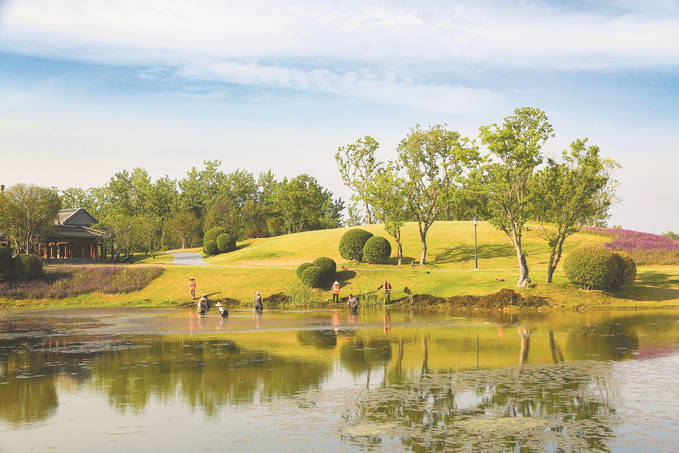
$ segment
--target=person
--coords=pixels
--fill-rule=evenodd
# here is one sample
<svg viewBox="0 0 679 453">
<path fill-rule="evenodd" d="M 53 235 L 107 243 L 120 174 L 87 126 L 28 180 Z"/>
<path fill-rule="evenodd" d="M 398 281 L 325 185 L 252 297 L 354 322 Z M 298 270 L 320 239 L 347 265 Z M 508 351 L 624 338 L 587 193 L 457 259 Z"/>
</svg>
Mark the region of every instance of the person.
<svg viewBox="0 0 679 453">
<path fill-rule="evenodd" d="M 358 299 L 352 294 L 350 294 L 346 305 L 350 307 L 351 309 L 352 314 L 357 314 L 358 303 Z"/>
<path fill-rule="evenodd" d="M 197 311 L 201 314 L 205 314 L 205 313 L 207 309 L 207 297 L 204 293 L 198 302 L 197 307 Z"/>
<path fill-rule="evenodd" d="M 258 290 L 257 290 L 254 297 L 254 309 L 257 311 L 263 311 L 262 298 L 260 291 Z"/>
<path fill-rule="evenodd" d="M 228 310 L 220 303 L 222 302 L 218 302 L 217 305 L 216 305 L 220 313 L 220 316 L 223 318 L 227 318 L 229 315 Z"/>
<path fill-rule="evenodd" d="M 195 295 L 196 293 L 196 279 L 193 277 L 191 277 L 189 281 L 189 287 L 192 300 L 194 303 L 196 299 Z"/>
<path fill-rule="evenodd" d="M 331 288 L 332 296 L 332 302 L 335 303 L 339 303 L 340 301 L 339 295 L 340 291 L 340 285 L 338 281 L 335 281 L 332 286 Z"/>
<path fill-rule="evenodd" d="M 384 302 L 385 304 L 389 304 L 390 302 L 391 284 L 385 279 L 382 284 L 376 289 L 383 289 L 385 297 L 384 298 Z"/>
</svg>

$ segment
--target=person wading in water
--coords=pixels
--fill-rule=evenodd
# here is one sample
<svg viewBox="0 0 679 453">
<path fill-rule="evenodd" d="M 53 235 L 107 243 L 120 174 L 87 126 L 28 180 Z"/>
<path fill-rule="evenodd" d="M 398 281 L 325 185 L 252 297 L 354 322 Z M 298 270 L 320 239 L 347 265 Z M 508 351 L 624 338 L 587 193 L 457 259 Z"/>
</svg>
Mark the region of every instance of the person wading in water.
<svg viewBox="0 0 679 453">
<path fill-rule="evenodd" d="M 260 313 L 263 309 L 262 301 L 262 297 L 260 291 L 256 291 L 254 298 L 254 307 L 255 311 L 260 311 Z"/>
<path fill-rule="evenodd" d="M 340 301 L 339 292 L 340 294 L 340 285 L 338 281 L 335 281 L 331 288 L 332 296 L 332 302 L 335 303 L 339 303 Z"/>
<path fill-rule="evenodd" d="M 353 314 L 357 314 L 358 303 L 358 299 L 354 296 L 350 294 L 346 305 L 350 307 L 352 315 Z"/>
</svg>

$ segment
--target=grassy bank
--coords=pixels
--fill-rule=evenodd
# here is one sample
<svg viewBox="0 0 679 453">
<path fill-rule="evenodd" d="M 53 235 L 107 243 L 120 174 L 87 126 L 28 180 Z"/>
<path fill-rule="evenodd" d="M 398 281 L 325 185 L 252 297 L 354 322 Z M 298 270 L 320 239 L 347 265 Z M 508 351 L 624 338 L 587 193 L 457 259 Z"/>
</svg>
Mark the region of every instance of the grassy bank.
<svg viewBox="0 0 679 453">
<path fill-rule="evenodd" d="M 367 294 L 375 290 L 385 277 L 394 285 L 393 300 L 406 297 L 403 288 L 408 287 L 414 293 L 435 295 L 441 297 L 490 294 L 504 288 L 514 288 L 517 275 L 516 259 L 513 249 L 503 234 L 482 221 L 479 225 L 479 271 L 474 271 L 474 229 L 470 222 L 437 222 L 432 228 L 429 241 L 429 264 L 425 266 L 404 266 L 399 269 L 395 264 L 383 265 L 345 263 L 337 251 L 337 243 L 346 229 L 316 231 L 270 238 L 249 240 L 238 244 L 237 251 L 205 259 L 213 266 L 179 266 L 160 264 L 165 271 L 143 289 L 125 294 L 111 295 L 92 293 L 60 299 L 16 300 L 0 299 L 0 307 L 11 308 L 117 306 L 176 306 L 189 301 L 188 281 L 191 276 L 197 278 L 198 294 L 205 293 L 214 299 L 233 299 L 250 303 L 255 290 L 260 290 L 264 296 L 280 293 L 318 303 L 331 300 L 328 291 L 306 290 L 298 284 L 295 269 L 297 265 L 320 256 L 328 256 L 350 269 L 337 273 L 342 285 L 342 298 L 350 293 Z M 549 250 L 533 226 L 524 238 L 533 283 L 532 287 L 520 290 L 521 294 L 547 297 L 554 308 L 573 308 L 582 305 L 593 308 L 646 308 L 679 307 L 679 266 L 640 266 L 636 283 L 615 293 L 579 290 L 568 283 L 559 268 L 555 276 L 555 282 L 550 285 L 544 283 Z M 415 260 L 420 249 L 416 225 L 411 223 L 403 229 L 405 263 Z M 582 243 L 606 242 L 608 238 L 581 232 L 567 241 L 565 253 Z M 386 236 L 381 225 L 372 225 L 364 227 L 376 234 Z"/>
</svg>

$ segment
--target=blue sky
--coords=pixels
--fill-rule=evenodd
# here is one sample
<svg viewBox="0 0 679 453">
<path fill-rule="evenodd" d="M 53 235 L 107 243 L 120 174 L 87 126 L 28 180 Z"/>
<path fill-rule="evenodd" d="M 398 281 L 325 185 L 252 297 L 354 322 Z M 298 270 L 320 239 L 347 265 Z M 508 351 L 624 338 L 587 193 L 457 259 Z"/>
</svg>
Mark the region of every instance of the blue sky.
<svg viewBox="0 0 679 453">
<path fill-rule="evenodd" d="M 181 177 L 190 167 L 206 159 L 221 159 L 225 170 L 241 168 L 256 172 L 272 168 L 281 178 L 307 171 L 344 198 L 349 197 L 337 175 L 333 157 L 338 146 L 370 134 L 382 143 L 381 157 L 390 158 L 397 143 L 414 124 L 443 123 L 475 138 L 479 125 L 500 121 L 516 107 L 530 105 L 546 110 L 557 134 L 546 149 L 553 156 L 577 137 L 585 137 L 624 166 L 618 173 L 622 203 L 615 208 L 612 223 L 647 231 L 679 230 L 675 176 L 679 170 L 679 2 L 610 0 L 599 2 L 484 1 L 438 2 L 250 2 L 241 5 L 199 0 L 189 9 L 183 1 L 135 1 L 119 0 L 75 2 L 0 1 L 0 147 L 2 183 L 32 182 L 60 187 L 101 185 L 119 168 L 146 167 L 153 176 Z"/>
</svg>

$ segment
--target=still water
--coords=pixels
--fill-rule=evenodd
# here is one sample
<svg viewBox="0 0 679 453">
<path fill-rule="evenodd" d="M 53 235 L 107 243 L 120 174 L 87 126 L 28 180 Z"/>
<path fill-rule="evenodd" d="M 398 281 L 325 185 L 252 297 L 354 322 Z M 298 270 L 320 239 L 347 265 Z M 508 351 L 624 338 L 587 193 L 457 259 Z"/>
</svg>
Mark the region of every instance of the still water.
<svg viewBox="0 0 679 453">
<path fill-rule="evenodd" d="M 342 310 L 294 311 L 266 311 L 259 317 L 248 311 L 235 311 L 224 321 L 214 311 L 202 317 L 192 312 L 176 310 L 68 310 L 0 314 L 0 452 L 48 451 L 71 452 L 128 451 L 152 452 L 275 451 L 679 451 L 679 312 L 616 312 L 519 316 L 393 311 L 364 312 L 355 317 Z"/>
</svg>

